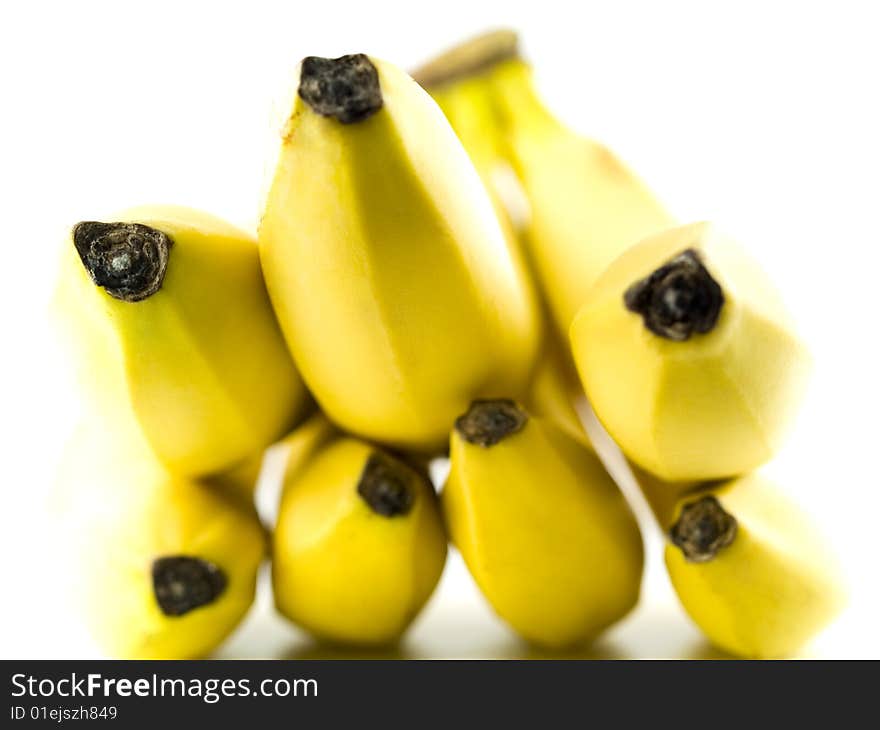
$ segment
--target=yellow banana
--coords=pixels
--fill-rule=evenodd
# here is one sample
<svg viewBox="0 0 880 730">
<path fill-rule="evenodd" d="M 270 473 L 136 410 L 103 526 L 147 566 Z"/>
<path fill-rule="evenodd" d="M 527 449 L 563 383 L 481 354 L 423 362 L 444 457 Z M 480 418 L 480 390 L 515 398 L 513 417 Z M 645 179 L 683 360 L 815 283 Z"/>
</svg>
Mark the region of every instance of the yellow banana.
<svg viewBox="0 0 880 730">
<path fill-rule="evenodd" d="M 503 169 L 509 168 L 509 155 L 499 112 L 490 81 L 490 71 L 494 65 L 509 58 L 515 52 L 517 41 L 515 34 L 503 31 L 485 34 L 460 45 L 439 56 L 413 72 L 413 78 L 428 91 L 440 107 L 471 159 L 493 198 L 500 203 L 505 199 L 497 183 Z M 512 212 L 512 218 L 521 226 L 528 211 L 521 206 L 515 211 L 507 211 L 504 204 L 501 208 L 504 219 Z"/>
<path fill-rule="evenodd" d="M 292 481 L 296 473 L 304 467 L 318 451 L 335 437 L 339 436 L 339 432 L 323 413 L 317 411 L 294 431 L 283 439 L 279 444 L 280 448 L 284 451 L 284 465 L 285 485 Z"/>
<path fill-rule="evenodd" d="M 739 656 L 757 658 L 790 656 L 804 647 L 843 608 L 845 593 L 830 551 L 806 516 L 772 483 L 756 473 L 683 495 L 674 509 L 667 525 L 669 541 L 664 553 L 669 576 L 683 606 L 707 637 L 721 649 Z"/>
<path fill-rule="evenodd" d="M 433 64 L 416 72 L 419 83 L 428 90 L 443 112 L 471 159 L 489 194 L 503 228 L 513 255 L 521 266 L 532 265 L 528 260 L 529 251 L 518 237 L 529 215 L 528 202 L 508 159 L 508 153 L 489 84 L 483 76 L 464 76 L 445 81 L 436 87 L 431 85 Z"/>
<path fill-rule="evenodd" d="M 811 362 L 767 276 L 734 244 L 705 222 L 670 229 L 640 242 L 617 259 L 596 283 L 571 328 L 571 346 L 583 386 L 600 421 L 630 459 L 664 480 L 676 482 L 716 479 L 748 472 L 773 456 L 801 399 Z"/>
<path fill-rule="evenodd" d="M 682 497 L 690 492 L 696 491 L 701 488 L 701 482 L 667 482 L 642 469 L 632 461 L 626 461 L 660 529 L 665 532 L 672 522 L 675 511 Z"/>
<path fill-rule="evenodd" d="M 504 152 L 491 99 L 486 92 L 486 84 L 482 79 L 468 77 L 430 92 L 442 110 L 472 161 L 490 198 L 519 278 L 523 280 L 530 307 L 545 307 L 534 285 L 527 249 L 521 239 L 521 228 L 528 213 L 528 202 L 523 198 L 521 189 L 509 164 L 503 156 Z M 545 337 L 552 337 L 552 332 L 547 332 L 542 325 Z"/>
<path fill-rule="evenodd" d="M 665 561 L 669 577 L 687 613 L 716 646 L 734 655 L 751 658 L 770 658 L 795 655 L 835 617 L 845 603 L 845 591 L 833 553 L 814 526 L 791 499 L 759 473 L 711 484 L 665 482 L 631 464 L 634 474 L 666 538 Z"/>
<path fill-rule="evenodd" d="M 481 77 L 468 77 L 457 80 L 454 84 L 444 84 L 437 88 L 426 85 L 424 80 L 416 76 L 416 80 L 427 89 L 446 117 L 491 194 L 496 194 L 494 181 L 497 168 L 506 164 L 505 153 L 493 103 L 486 83 Z"/>
<path fill-rule="evenodd" d="M 562 647 L 590 640 L 623 616 L 638 602 L 643 562 L 642 543 L 637 524 L 624 499 L 593 453 L 549 421 L 530 417 L 511 400 L 477 401 L 457 421 L 451 437 L 449 477 L 440 497 L 450 535 L 487 600 L 502 619 L 528 641 L 550 647 Z"/>
<path fill-rule="evenodd" d="M 157 461 L 134 428 L 123 423 L 111 426 L 95 422 L 81 426 L 68 444 L 60 466 L 55 496 L 61 550 L 70 555 L 77 602 L 95 640 L 108 655 L 119 658 L 154 659 L 198 658 L 211 652 L 238 624 L 253 602 L 257 570 L 266 552 L 266 537 L 255 513 L 206 484 L 168 473 Z"/>
<path fill-rule="evenodd" d="M 620 159 L 604 145 L 572 132 L 551 115 L 541 102 L 534 87 L 531 68 L 520 59 L 512 59 L 496 67 L 492 76 L 493 89 L 500 108 L 509 146 L 511 162 L 518 175 L 530 203 L 530 217 L 524 236 L 559 333 L 564 337 L 594 281 L 618 255 L 643 237 L 673 224 L 673 220 L 648 189 Z"/>
<path fill-rule="evenodd" d="M 522 229 L 528 219 L 528 201 L 522 198 L 522 191 L 509 164 L 503 129 L 493 96 L 488 69 L 514 54 L 517 41 L 514 34 L 501 31 L 483 35 L 438 57 L 414 73 L 414 78 L 429 91 L 444 113 L 475 165 L 493 202 L 514 260 L 530 282 L 533 278 L 534 262 L 529 261 L 529 251 L 522 238 Z M 525 405 L 534 415 L 551 418 L 579 438 L 586 438 L 574 405 L 581 389 L 569 354 L 566 340 L 564 346 L 553 326 L 545 326 L 542 354 L 535 368 L 530 386 L 523 398 Z M 539 304 L 547 322 L 552 321 L 547 303 L 542 300 Z"/>
<path fill-rule="evenodd" d="M 576 407 L 577 396 L 575 389 L 578 375 L 554 337 L 548 337 L 545 342 L 544 351 L 536 366 L 528 392 L 524 399 L 524 405 L 532 415 L 550 420 L 573 437 L 581 441 L 592 450 L 593 446 L 586 433 Z"/>
<path fill-rule="evenodd" d="M 243 461 L 226 472 L 202 478 L 204 483 L 218 490 L 227 496 L 245 506 L 253 507 L 255 494 L 263 462 L 263 451 Z"/>
<path fill-rule="evenodd" d="M 297 459 L 286 480 L 273 541 L 272 576 L 276 606 L 282 614 L 317 637 L 334 642 L 371 645 L 397 641 L 430 596 L 442 572 L 446 556 L 446 539 L 432 487 L 417 471 L 384 452 L 357 439 L 341 437 L 326 443 L 304 460 Z"/>
<path fill-rule="evenodd" d="M 433 94 L 440 91 L 445 99 L 447 94 L 455 96 L 458 88 L 462 88 L 475 79 L 478 87 L 485 87 L 484 80 L 499 64 L 519 57 L 519 39 L 517 33 L 509 29 L 495 29 L 475 36 L 439 54 L 413 72 L 413 78 L 421 85 Z"/>
<path fill-rule="evenodd" d="M 496 139 L 494 156 L 501 156 L 512 165 L 529 202 L 530 211 L 523 233 L 528 255 L 550 306 L 558 333 L 564 338 L 592 283 L 615 257 L 642 237 L 672 225 L 672 219 L 642 182 L 605 146 L 571 131 L 550 113 L 536 91 L 530 66 L 519 56 L 517 36 L 509 30 L 491 32 L 460 45 L 417 71 L 416 76 L 435 96 L 472 155 L 485 160 L 489 143 L 481 140 L 475 124 L 463 123 L 481 119 L 482 138 Z M 469 115 L 462 108 L 471 107 Z"/>
<path fill-rule="evenodd" d="M 296 363 L 325 413 L 341 427 L 365 437 L 416 450 L 441 448 L 454 416 L 475 396 L 521 391 L 529 377 L 540 335 L 540 321 L 521 272 L 513 261 L 489 199 L 473 167 L 438 108 L 410 78 L 391 65 L 359 54 L 335 59 L 306 58 L 301 67 L 298 97 L 284 133 L 281 153 L 259 230 L 261 258 L 269 292 Z"/>
<path fill-rule="evenodd" d="M 264 479 L 270 483 L 276 478 L 279 485 L 285 472 L 289 477 L 291 472 L 307 461 L 313 453 L 338 432 L 320 411 L 316 411 L 293 431 L 268 449 L 246 460 L 229 470 L 203 479 L 205 483 L 251 508 L 255 507 L 256 489 L 260 480 Z"/>
<path fill-rule="evenodd" d="M 257 247 L 250 237 L 210 215 L 183 208 L 157 206 L 132 209 L 113 217 L 110 223 L 87 222 L 76 225 L 65 249 L 55 306 L 79 364 L 80 378 L 104 417 L 135 420 L 156 456 L 171 469 L 183 475 L 202 475 L 226 470 L 257 453 L 291 427 L 304 413 L 308 395 L 291 359 L 275 319 L 261 277 Z"/>
</svg>

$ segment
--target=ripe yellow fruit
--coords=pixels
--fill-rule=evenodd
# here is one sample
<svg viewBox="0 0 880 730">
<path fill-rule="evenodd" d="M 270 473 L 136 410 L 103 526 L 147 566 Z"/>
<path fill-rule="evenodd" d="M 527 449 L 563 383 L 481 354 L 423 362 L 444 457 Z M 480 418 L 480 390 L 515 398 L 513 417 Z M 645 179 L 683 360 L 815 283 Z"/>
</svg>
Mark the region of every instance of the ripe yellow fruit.
<svg viewBox="0 0 880 730">
<path fill-rule="evenodd" d="M 282 614 L 320 639 L 351 644 L 374 645 L 394 642 L 401 636 L 429 598 L 443 570 L 446 556 L 446 538 L 432 486 L 417 471 L 390 455 L 357 439 L 343 437 L 329 441 L 304 460 L 296 459 L 287 477 L 273 540 L 272 576 L 276 606 Z"/>
<path fill-rule="evenodd" d="M 474 163 L 492 199 L 514 259 L 532 279 L 533 264 L 528 263 L 529 251 L 522 237 L 524 225 L 528 219 L 528 201 L 510 195 L 511 176 L 516 179 L 508 160 L 510 156 L 500 114 L 493 96 L 489 69 L 514 54 L 517 42 L 515 34 L 501 31 L 482 35 L 443 54 L 415 72 L 413 77 L 429 91 L 444 113 Z M 545 325 L 543 345 L 527 392 L 522 399 L 532 415 L 550 418 L 578 438 L 586 437 L 574 404 L 581 389 L 567 346 L 567 337 L 564 345 L 552 324 Z M 546 302 L 540 301 L 545 323 L 552 322 Z"/>
<path fill-rule="evenodd" d="M 558 334 L 564 338 L 592 283 L 616 256 L 643 237 L 674 224 L 672 219 L 641 181 L 608 148 L 567 128 L 546 108 L 536 90 L 530 66 L 519 55 L 517 34 L 503 30 L 491 32 L 461 44 L 416 72 L 416 78 L 433 93 L 480 169 L 496 165 L 500 156 L 513 167 L 529 203 L 530 212 L 522 232 L 529 259 L 549 303 Z"/>
<path fill-rule="evenodd" d="M 305 466 L 318 451 L 333 439 L 341 435 L 337 428 L 329 421 L 323 413 L 317 411 L 295 430 L 280 441 L 278 445 L 284 452 L 284 485 L 291 484 L 296 473 Z"/>
<path fill-rule="evenodd" d="M 519 278 L 523 281 L 530 307 L 546 307 L 535 286 L 527 247 L 521 236 L 523 223 L 528 215 L 528 202 L 523 198 L 522 191 L 512 169 L 504 156 L 505 149 L 488 86 L 480 76 L 463 78 L 437 88 L 426 87 L 440 107 L 472 161 L 490 198 Z M 542 324 L 545 339 L 555 339 L 554 334 Z"/>
<path fill-rule="evenodd" d="M 183 475 L 201 475 L 225 471 L 257 453 L 288 430 L 303 415 L 309 398 L 281 336 L 262 280 L 257 247 L 252 238 L 208 214 L 168 205 L 125 210 L 106 223 L 88 222 L 77 224 L 64 251 L 55 307 L 93 408 L 108 419 L 134 419 L 155 455 L 171 470 Z"/>
<path fill-rule="evenodd" d="M 560 335 L 565 337 L 574 317 L 583 304 L 592 285 L 608 264 L 627 248 L 645 236 L 673 225 L 673 220 L 642 181 L 607 147 L 570 130 L 552 115 L 542 103 L 535 89 L 531 68 L 520 59 L 512 59 L 497 66 L 492 75 L 493 89 L 500 108 L 510 152 L 510 158 L 530 202 L 530 218 L 523 235 Z"/>
<path fill-rule="evenodd" d="M 754 658 L 784 657 L 794 654 L 833 619 L 845 603 L 845 593 L 831 552 L 811 523 L 775 485 L 755 473 L 682 496 L 670 522 L 665 558 L 670 579 L 686 611 L 711 641 L 720 648 L 738 656 Z"/>
<path fill-rule="evenodd" d="M 629 612 L 638 601 L 643 563 L 642 540 L 635 520 L 619 490 L 591 450 L 549 421 L 530 417 L 511 400 L 478 401 L 458 420 L 451 438 L 449 477 L 440 497 L 450 535 L 483 594 L 499 616 L 522 637 L 538 645 L 557 648 L 588 641 Z"/>
<path fill-rule="evenodd" d="M 263 451 L 241 462 L 227 471 L 201 479 L 204 483 L 243 505 L 253 508 L 255 494 L 263 462 Z"/>
<path fill-rule="evenodd" d="M 301 68 L 299 93 L 285 131 L 279 162 L 259 230 L 261 258 L 269 291 L 294 358 L 324 412 L 337 424 L 354 433 L 397 446 L 428 451 L 442 447 L 454 416 L 475 396 L 520 391 L 526 386 L 540 337 L 540 319 L 521 270 L 514 262 L 481 180 L 439 109 L 412 79 L 392 65 L 360 54 L 334 59 L 305 58 Z"/>
<path fill-rule="evenodd" d="M 95 422 L 81 426 L 67 445 L 59 470 L 55 496 L 59 546 L 69 560 L 76 601 L 95 640 L 110 657 L 130 659 L 187 659 L 205 656 L 218 646 L 243 618 L 253 601 L 257 571 L 266 551 L 265 533 L 254 512 L 205 483 L 170 474 L 156 460 L 134 427 L 99 425 Z"/>
<path fill-rule="evenodd" d="M 575 438 L 581 441 L 592 450 L 593 446 L 587 435 L 577 409 L 578 391 L 580 391 L 580 399 L 584 400 L 576 373 L 570 359 L 557 343 L 555 337 L 548 337 L 545 343 L 545 348 L 536 366 L 530 386 L 524 400 L 524 404 L 531 415 L 549 420 Z"/>
<path fill-rule="evenodd" d="M 571 345 L 581 381 L 600 421 L 630 459 L 664 480 L 678 482 L 717 479 L 748 472 L 773 456 L 800 402 L 811 362 L 770 282 L 759 268 L 734 244 L 705 222 L 673 228 L 644 240 L 618 258 L 597 281 L 571 328 Z"/>
<path fill-rule="evenodd" d="M 416 71 L 414 77 L 431 95 L 443 112 L 472 161 L 488 190 L 496 199 L 500 197 L 495 185 L 497 171 L 506 164 L 504 141 L 489 85 L 483 76 L 456 77 L 450 81 L 441 81 L 439 86 L 432 85 L 429 77 L 420 76 L 424 70 Z"/>
<path fill-rule="evenodd" d="M 503 117 L 497 103 L 491 79 L 493 68 L 517 54 L 517 36 L 509 31 L 496 31 L 479 36 L 440 55 L 414 73 L 414 78 L 429 91 L 444 113 L 474 163 L 492 199 L 506 236 L 512 257 L 528 274 L 529 281 L 534 279 L 535 264 L 525 237 L 529 216 L 529 203 L 510 163 L 512 157 Z M 583 395 L 567 344 L 567 333 L 564 342 L 553 325 L 548 303 L 536 293 L 543 314 L 544 338 L 539 359 L 523 402 L 533 415 L 550 418 L 577 438 L 589 443 L 574 404 Z"/>
<path fill-rule="evenodd" d="M 662 531 L 666 531 L 673 520 L 674 514 L 679 502 L 687 493 L 699 490 L 703 484 L 699 482 L 667 482 L 642 469 L 635 463 L 628 461 L 628 465 L 632 472 L 636 482 L 651 510 L 657 523 Z"/>
</svg>

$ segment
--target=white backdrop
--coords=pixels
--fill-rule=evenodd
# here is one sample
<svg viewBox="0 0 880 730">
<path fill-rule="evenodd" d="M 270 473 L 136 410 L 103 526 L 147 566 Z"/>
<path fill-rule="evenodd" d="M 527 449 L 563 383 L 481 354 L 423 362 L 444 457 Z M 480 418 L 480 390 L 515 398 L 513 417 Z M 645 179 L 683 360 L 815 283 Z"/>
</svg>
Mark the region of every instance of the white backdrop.
<svg viewBox="0 0 880 730">
<path fill-rule="evenodd" d="M 816 377 L 799 425 L 773 469 L 821 520 L 845 560 L 853 595 L 850 610 L 813 648 L 819 656 L 880 656 L 877 528 L 880 486 L 875 458 L 880 448 L 877 339 L 878 329 L 880 114 L 877 104 L 877 5 L 871 2 L 530 2 L 306 2 L 190 3 L 152 2 L 3 3 L 0 13 L 0 182 L 3 250 L 3 353 L 0 361 L 3 431 L 0 537 L 3 583 L 0 619 L 0 654 L 7 656 L 87 656 L 93 651 L 50 578 L 56 549 L 48 538 L 44 504 L 58 448 L 75 417 L 75 405 L 45 318 L 58 248 L 70 223 L 143 202 L 172 202 L 205 208 L 245 228 L 255 228 L 267 152 L 275 145 L 274 106 L 290 94 L 295 64 L 302 56 L 367 51 L 409 68 L 465 36 L 500 24 L 520 29 L 549 103 L 568 123 L 610 144 L 627 158 L 683 220 L 713 218 L 742 240 L 776 278 L 816 355 Z M 458 561 L 453 560 L 437 595 L 403 647 L 410 655 L 519 656 L 524 650 L 490 617 Z M 595 648 L 597 655 L 654 656 L 713 655 L 678 609 L 664 576 L 653 540 L 642 607 Z M 273 618 L 264 594 L 259 609 L 223 650 L 223 655 L 314 655 L 298 633 Z"/>
</svg>

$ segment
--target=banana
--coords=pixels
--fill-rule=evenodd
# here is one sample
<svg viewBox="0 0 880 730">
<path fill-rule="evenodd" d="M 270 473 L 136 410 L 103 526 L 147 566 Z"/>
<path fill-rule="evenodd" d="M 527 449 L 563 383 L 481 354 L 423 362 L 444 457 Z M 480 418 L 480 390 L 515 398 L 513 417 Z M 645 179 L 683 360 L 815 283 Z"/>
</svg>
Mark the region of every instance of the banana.
<svg viewBox="0 0 880 730">
<path fill-rule="evenodd" d="M 441 575 L 446 557 L 446 539 L 432 487 L 416 470 L 382 451 L 355 438 L 339 437 L 326 443 L 303 460 L 296 459 L 287 475 L 273 541 L 272 577 L 276 606 L 280 613 L 322 640 L 361 645 L 386 644 L 398 640 L 429 598 Z"/>
<path fill-rule="evenodd" d="M 555 337 L 548 337 L 545 343 L 543 352 L 536 366 L 530 386 L 524 400 L 525 407 L 532 415 L 549 420 L 593 451 L 593 446 L 587 435 L 576 406 L 578 398 L 575 388 L 580 389 L 576 373 L 567 355 L 559 345 Z"/>
<path fill-rule="evenodd" d="M 808 520 L 777 486 L 757 473 L 685 494 L 677 504 L 667 525 L 669 542 L 665 550 L 665 562 L 672 583 L 686 611 L 714 645 L 741 657 L 766 658 L 789 656 L 797 652 L 838 614 L 845 602 L 845 591 L 832 553 Z"/>
<path fill-rule="evenodd" d="M 466 78 L 450 85 L 445 85 L 431 92 L 469 156 L 479 174 L 493 207 L 518 276 L 523 282 L 530 307 L 543 309 L 546 305 L 533 283 L 534 277 L 528 251 L 521 236 L 521 230 L 528 213 L 528 203 L 512 169 L 506 159 L 491 99 L 486 92 L 486 84 L 479 78 Z M 546 339 L 553 335 L 542 322 L 542 331 Z"/>
<path fill-rule="evenodd" d="M 449 533 L 480 589 L 497 614 L 525 639 L 541 646 L 559 648 L 590 640 L 630 611 L 638 601 L 643 563 L 642 543 L 637 524 L 623 497 L 594 454 L 550 421 L 531 417 L 511 400 L 477 401 L 456 422 L 450 443 L 450 474 L 440 498 Z"/>
<path fill-rule="evenodd" d="M 289 476 L 291 472 L 307 461 L 313 453 L 338 432 L 320 411 L 316 411 L 293 431 L 282 439 L 265 450 L 222 473 L 202 478 L 205 483 L 251 509 L 255 507 L 256 492 L 259 482 L 280 486 L 285 472 Z M 270 495 L 277 494 L 277 490 L 270 486 L 266 486 Z"/>
<path fill-rule="evenodd" d="M 835 557 L 815 527 L 782 490 L 759 472 L 718 483 L 667 483 L 631 464 L 636 479 L 667 539 L 664 557 L 669 578 L 685 610 L 713 644 L 729 653 L 746 658 L 772 658 L 795 655 L 836 616 L 846 602 L 846 592 Z"/>
<path fill-rule="evenodd" d="M 529 259 L 549 303 L 558 335 L 564 338 L 592 283 L 616 256 L 643 237 L 673 224 L 672 218 L 640 180 L 606 146 L 571 131 L 551 114 L 537 94 L 530 66 L 520 57 L 517 37 L 511 30 L 494 31 L 461 44 L 416 72 L 416 78 L 433 93 L 476 159 L 484 159 L 490 143 L 480 140 L 472 120 L 482 120 L 483 138 L 496 138 L 494 155 L 502 157 L 514 168 L 530 206 L 523 234 Z"/>
<path fill-rule="evenodd" d="M 94 409 L 110 420 L 134 419 L 157 457 L 174 472 L 190 476 L 222 472 L 251 457 L 288 430 L 304 414 L 309 397 L 286 348 L 261 277 L 257 247 L 250 237 L 211 215 L 183 208 L 159 206 L 131 209 L 111 218 L 112 222 L 84 222 L 76 225 L 63 255 L 55 307 Z"/>
<path fill-rule="evenodd" d="M 431 86 L 433 65 L 415 72 L 417 81 L 428 90 L 443 112 L 472 161 L 484 184 L 499 218 L 513 256 L 523 266 L 530 267 L 527 248 L 519 238 L 529 214 L 529 204 L 508 158 L 503 134 L 487 80 L 480 75 L 456 77 L 451 81 L 441 81 L 438 87 Z"/>
<path fill-rule="evenodd" d="M 701 482 L 667 482 L 642 469 L 632 461 L 627 460 L 627 464 L 632 472 L 633 476 L 653 515 L 657 524 L 664 533 L 672 522 L 675 512 L 682 497 L 701 488 Z"/>
<path fill-rule="evenodd" d="M 804 393 L 811 360 L 767 276 L 732 242 L 705 222 L 669 229 L 643 241 L 620 256 L 598 280 L 571 328 L 571 345 L 581 381 L 600 421 L 628 457 L 646 470 L 669 482 L 703 481 L 747 473 L 768 460 L 775 453 Z"/>
<path fill-rule="evenodd" d="M 139 659 L 185 659 L 205 656 L 218 646 L 243 618 L 253 601 L 257 571 L 266 551 L 266 537 L 255 513 L 207 484 L 171 474 L 159 464 L 133 424 L 108 426 L 94 421 L 81 425 L 67 445 L 59 469 L 53 504 L 57 514 L 60 554 L 69 555 L 70 581 L 77 588 L 75 599 L 96 642 L 110 657 Z"/>
<path fill-rule="evenodd" d="M 475 396 L 522 391 L 528 380 L 540 338 L 540 319 L 522 272 L 514 261 L 480 179 L 439 109 L 407 75 L 390 64 L 358 54 L 335 59 L 306 58 L 301 65 L 298 96 L 284 132 L 281 152 L 259 230 L 261 259 L 268 289 L 295 361 L 325 414 L 345 430 L 397 447 L 429 451 L 443 447 L 453 417 Z"/>
<path fill-rule="evenodd" d="M 528 203 L 509 163 L 502 124 L 492 93 L 488 69 L 515 52 L 517 39 L 514 33 L 500 31 L 482 35 L 440 56 L 413 73 L 414 78 L 429 91 L 442 110 L 471 158 L 489 193 L 505 234 L 512 257 L 529 282 L 535 280 L 535 266 L 523 236 L 523 227 L 528 219 Z M 555 331 L 547 302 L 536 291 L 534 295 L 542 314 L 544 339 L 530 385 L 522 400 L 533 415 L 551 418 L 578 438 L 585 439 L 585 434 L 574 404 L 579 396 L 580 386 L 567 346 Z"/>
<path fill-rule="evenodd" d="M 291 483 L 295 476 L 311 459 L 320 449 L 340 434 L 338 430 L 326 417 L 323 413 L 317 411 L 294 431 L 283 439 L 278 445 L 283 452 L 285 485 Z"/>
<path fill-rule="evenodd" d="M 517 37 L 512 32 L 498 31 L 478 36 L 438 56 L 413 72 L 413 78 L 428 91 L 441 109 L 467 152 L 491 194 L 501 202 L 504 197 L 496 182 L 501 170 L 510 167 L 509 156 L 501 118 L 490 80 L 490 72 L 496 64 L 506 60 L 516 53 Z M 521 225 L 528 211 L 524 206 L 512 216 Z"/>
<path fill-rule="evenodd" d="M 443 84 L 438 88 L 432 87 L 417 70 L 414 75 L 415 80 L 427 90 L 443 112 L 491 194 L 496 194 L 494 181 L 497 168 L 506 164 L 505 152 L 493 101 L 484 80 L 479 77 L 468 77 L 458 80 L 453 84 Z"/>
<path fill-rule="evenodd" d="M 566 336 L 572 320 L 582 305 L 591 286 L 608 264 L 627 248 L 645 236 L 672 225 L 673 219 L 644 184 L 612 151 L 602 144 L 574 133 L 553 117 L 540 100 L 534 86 L 531 67 L 515 58 L 498 65 L 492 75 L 493 89 L 500 108 L 510 152 L 511 163 L 517 172 L 530 204 L 530 217 L 524 236 L 560 335 Z"/>
<path fill-rule="evenodd" d="M 261 451 L 255 455 L 246 459 L 237 465 L 222 473 L 203 478 L 203 482 L 243 505 L 253 508 L 256 489 L 262 467 L 264 452 Z"/>
</svg>

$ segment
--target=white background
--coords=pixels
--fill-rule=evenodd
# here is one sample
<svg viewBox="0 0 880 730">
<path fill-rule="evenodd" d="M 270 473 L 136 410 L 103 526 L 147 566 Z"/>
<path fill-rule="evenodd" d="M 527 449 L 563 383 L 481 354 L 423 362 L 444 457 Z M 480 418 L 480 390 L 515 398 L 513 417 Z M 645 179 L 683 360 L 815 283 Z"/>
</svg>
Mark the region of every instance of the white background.
<svg viewBox="0 0 880 730">
<path fill-rule="evenodd" d="M 274 105 L 290 94 L 295 64 L 303 56 L 365 51 L 409 68 L 462 37 L 500 24 L 520 29 L 549 104 L 571 125 L 610 144 L 635 166 L 682 220 L 713 218 L 739 238 L 776 278 L 816 356 L 816 373 L 801 421 L 773 470 L 822 522 L 845 561 L 852 591 L 851 609 L 814 645 L 813 656 L 879 656 L 877 562 L 880 429 L 878 334 L 880 115 L 877 105 L 878 27 L 875 2 L 506 2 L 463 3 L 369 2 L 151 2 L 3 3 L 0 12 L 0 234 L 2 242 L 2 404 L 0 654 L 7 656 L 86 656 L 94 651 L 69 613 L 52 575 L 53 552 L 43 511 L 57 452 L 76 411 L 45 316 L 58 250 L 71 223 L 141 202 L 173 202 L 208 209 L 247 229 L 255 227 L 267 153 L 275 145 Z M 455 559 L 438 593 L 402 648 L 408 655 L 519 656 L 525 651 L 490 615 Z M 643 605 L 593 649 L 597 656 L 713 656 L 676 605 L 658 560 L 659 542 L 652 536 Z M 263 594 L 259 609 L 225 648 L 222 655 L 313 656 L 320 652 L 276 618 Z"/>
</svg>

